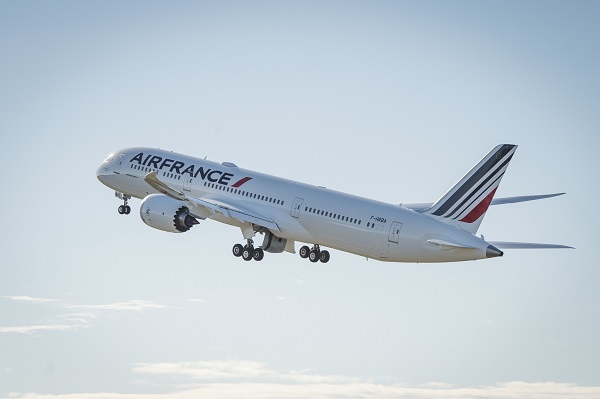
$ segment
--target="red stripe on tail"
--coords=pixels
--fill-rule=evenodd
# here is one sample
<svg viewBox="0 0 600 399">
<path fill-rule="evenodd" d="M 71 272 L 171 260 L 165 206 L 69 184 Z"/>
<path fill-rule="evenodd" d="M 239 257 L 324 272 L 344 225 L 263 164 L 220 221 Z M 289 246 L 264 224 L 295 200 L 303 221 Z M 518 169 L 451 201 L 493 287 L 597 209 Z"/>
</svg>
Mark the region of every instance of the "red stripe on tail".
<svg viewBox="0 0 600 399">
<path fill-rule="evenodd" d="M 472 223 L 479 219 L 487 210 L 492 200 L 497 189 L 497 187 L 487 196 L 474 208 L 462 219 L 459 222 Z"/>
</svg>

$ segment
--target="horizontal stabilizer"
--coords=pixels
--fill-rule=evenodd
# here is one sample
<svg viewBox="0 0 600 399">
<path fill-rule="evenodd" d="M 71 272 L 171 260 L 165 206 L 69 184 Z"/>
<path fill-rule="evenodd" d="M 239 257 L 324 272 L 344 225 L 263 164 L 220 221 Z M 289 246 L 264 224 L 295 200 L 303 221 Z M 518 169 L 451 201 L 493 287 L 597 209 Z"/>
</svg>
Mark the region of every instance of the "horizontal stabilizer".
<svg viewBox="0 0 600 399">
<path fill-rule="evenodd" d="M 574 249 L 574 247 L 562 245 L 552 244 L 536 243 L 514 242 L 492 241 L 487 241 L 498 248 L 505 249 L 549 249 L 553 248 L 562 249 Z"/>
<path fill-rule="evenodd" d="M 553 194 L 536 195 L 524 196 L 520 196 L 500 198 L 492 200 L 491 205 L 498 205 L 512 203 L 516 203 L 530 201 L 537 200 L 559 196 L 566 194 L 564 193 L 555 193 Z"/>
<path fill-rule="evenodd" d="M 549 198 L 560 196 L 567 193 L 552 193 L 554 194 L 531 195 L 523 196 L 505 197 L 501 198 L 493 199 L 490 205 L 498 205 L 531 201 Z M 430 202 L 431 203 L 418 203 L 400 204 L 400 206 L 411 209 L 417 212 L 421 212 L 431 207 L 434 204 Z"/>
</svg>

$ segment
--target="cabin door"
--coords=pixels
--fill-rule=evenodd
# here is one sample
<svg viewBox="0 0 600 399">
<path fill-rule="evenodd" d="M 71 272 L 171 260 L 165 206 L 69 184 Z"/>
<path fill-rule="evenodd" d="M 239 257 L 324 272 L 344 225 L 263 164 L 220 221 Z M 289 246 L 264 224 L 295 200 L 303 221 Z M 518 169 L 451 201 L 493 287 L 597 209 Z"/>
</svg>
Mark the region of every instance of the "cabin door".
<svg viewBox="0 0 600 399">
<path fill-rule="evenodd" d="M 292 205 L 291 211 L 290 213 L 292 217 L 298 218 L 301 207 L 303 200 L 304 199 L 300 198 L 296 197 Z"/>
<path fill-rule="evenodd" d="M 402 223 L 398 222 L 392 222 L 388 238 L 388 241 L 394 243 L 398 243 L 399 241 L 400 231 L 402 227 Z"/>
</svg>

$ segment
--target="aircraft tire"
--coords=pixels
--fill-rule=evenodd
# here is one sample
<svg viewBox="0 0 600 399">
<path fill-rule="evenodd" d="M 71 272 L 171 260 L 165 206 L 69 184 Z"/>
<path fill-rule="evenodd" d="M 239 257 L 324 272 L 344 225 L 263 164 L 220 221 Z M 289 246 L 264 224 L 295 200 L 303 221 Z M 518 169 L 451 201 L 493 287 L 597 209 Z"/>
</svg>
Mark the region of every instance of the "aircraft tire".
<svg viewBox="0 0 600 399">
<path fill-rule="evenodd" d="M 235 257 L 239 257 L 242 256 L 242 255 L 244 248 L 241 244 L 235 244 L 232 249 L 233 254 Z"/>
<path fill-rule="evenodd" d="M 310 252 L 310 248 L 307 246 L 302 246 L 299 251 L 299 254 L 301 258 L 306 258 L 308 257 Z"/>
<path fill-rule="evenodd" d="M 314 250 L 310 251 L 310 252 L 308 257 L 310 261 L 314 263 L 319 261 L 320 257 L 320 251 Z"/>
<path fill-rule="evenodd" d="M 264 257 L 264 251 L 260 248 L 255 248 L 253 254 L 253 259 L 256 261 L 261 261 Z"/>
<path fill-rule="evenodd" d="M 130 214 L 131 210 L 130 206 L 126 205 L 124 208 L 124 214 Z"/>
<path fill-rule="evenodd" d="M 330 259 L 330 255 L 328 251 L 324 250 L 326 251 L 321 251 L 320 254 L 319 260 L 323 263 L 327 263 Z"/>
<path fill-rule="evenodd" d="M 249 261 L 253 259 L 254 249 L 252 248 L 244 248 L 244 249 L 241 256 L 245 261 Z"/>
<path fill-rule="evenodd" d="M 118 213 L 120 214 L 124 214 L 125 212 L 125 207 L 122 205 L 121 204 L 118 208 Z"/>
</svg>

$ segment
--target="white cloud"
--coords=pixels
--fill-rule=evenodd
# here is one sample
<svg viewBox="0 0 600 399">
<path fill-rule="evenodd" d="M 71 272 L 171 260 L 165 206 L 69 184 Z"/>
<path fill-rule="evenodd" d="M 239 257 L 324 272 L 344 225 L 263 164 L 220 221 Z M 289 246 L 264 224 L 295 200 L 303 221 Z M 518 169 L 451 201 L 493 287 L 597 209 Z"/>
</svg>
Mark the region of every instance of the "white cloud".
<svg viewBox="0 0 600 399">
<path fill-rule="evenodd" d="M 57 300 L 44 298 L 40 298 L 27 296 L 3 296 L 3 298 L 10 299 L 8 300 L 23 302 L 40 303 L 57 302 Z"/>
<path fill-rule="evenodd" d="M 129 301 L 109 304 L 99 305 L 70 305 L 66 306 L 67 308 L 74 309 L 101 310 L 128 311 L 140 311 L 158 309 L 163 309 L 168 307 L 165 305 L 157 304 L 151 301 L 137 300 L 131 300 Z"/>
<path fill-rule="evenodd" d="M 31 335 L 37 332 L 48 331 L 69 331 L 76 330 L 81 328 L 86 327 L 86 325 L 80 324 L 38 324 L 40 325 L 16 326 L 10 327 L 4 326 L 0 326 L 0 333 L 16 333 L 20 334 Z"/>
<path fill-rule="evenodd" d="M 157 304 L 151 301 L 137 300 L 132 300 L 124 302 L 100 305 L 71 304 L 67 304 L 58 300 L 31 297 L 27 296 L 5 296 L 4 298 L 16 301 L 23 301 L 38 304 L 51 302 L 62 309 L 81 310 L 83 311 L 57 315 L 29 325 L 11 326 L 0 326 L 0 333 L 10 333 L 30 335 L 38 334 L 43 332 L 56 331 L 60 332 L 69 331 L 73 331 L 89 327 L 91 324 L 90 320 L 98 317 L 99 311 L 142 311 L 168 308 L 166 305 Z"/>
<path fill-rule="evenodd" d="M 388 399 L 548 399 L 597 399 L 600 395 L 600 387 L 584 387 L 573 384 L 551 382 L 535 383 L 513 382 L 477 387 L 443 388 L 414 387 L 399 385 L 388 385 L 366 382 L 332 384 L 306 383 L 289 384 L 264 382 L 245 382 L 239 383 L 232 382 L 228 383 L 211 383 L 199 385 L 193 388 L 177 390 L 162 394 L 83 393 L 53 395 L 33 393 L 22 394 L 14 393 L 10 394 L 11 399 L 145 399 L 194 399 L 198 398 L 227 399 L 249 398 L 256 399 L 351 399 L 365 399 L 369 398 Z"/>
<path fill-rule="evenodd" d="M 180 376 L 189 377 L 198 380 L 244 379 L 249 378 L 265 377 L 270 373 L 262 363 L 252 361 L 234 360 L 217 360 L 213 361 L 182 362 L 174 363 L 149 363 L 139 364 L 134 367 L 134 372 L 145 374 Z"/>
</svg>

